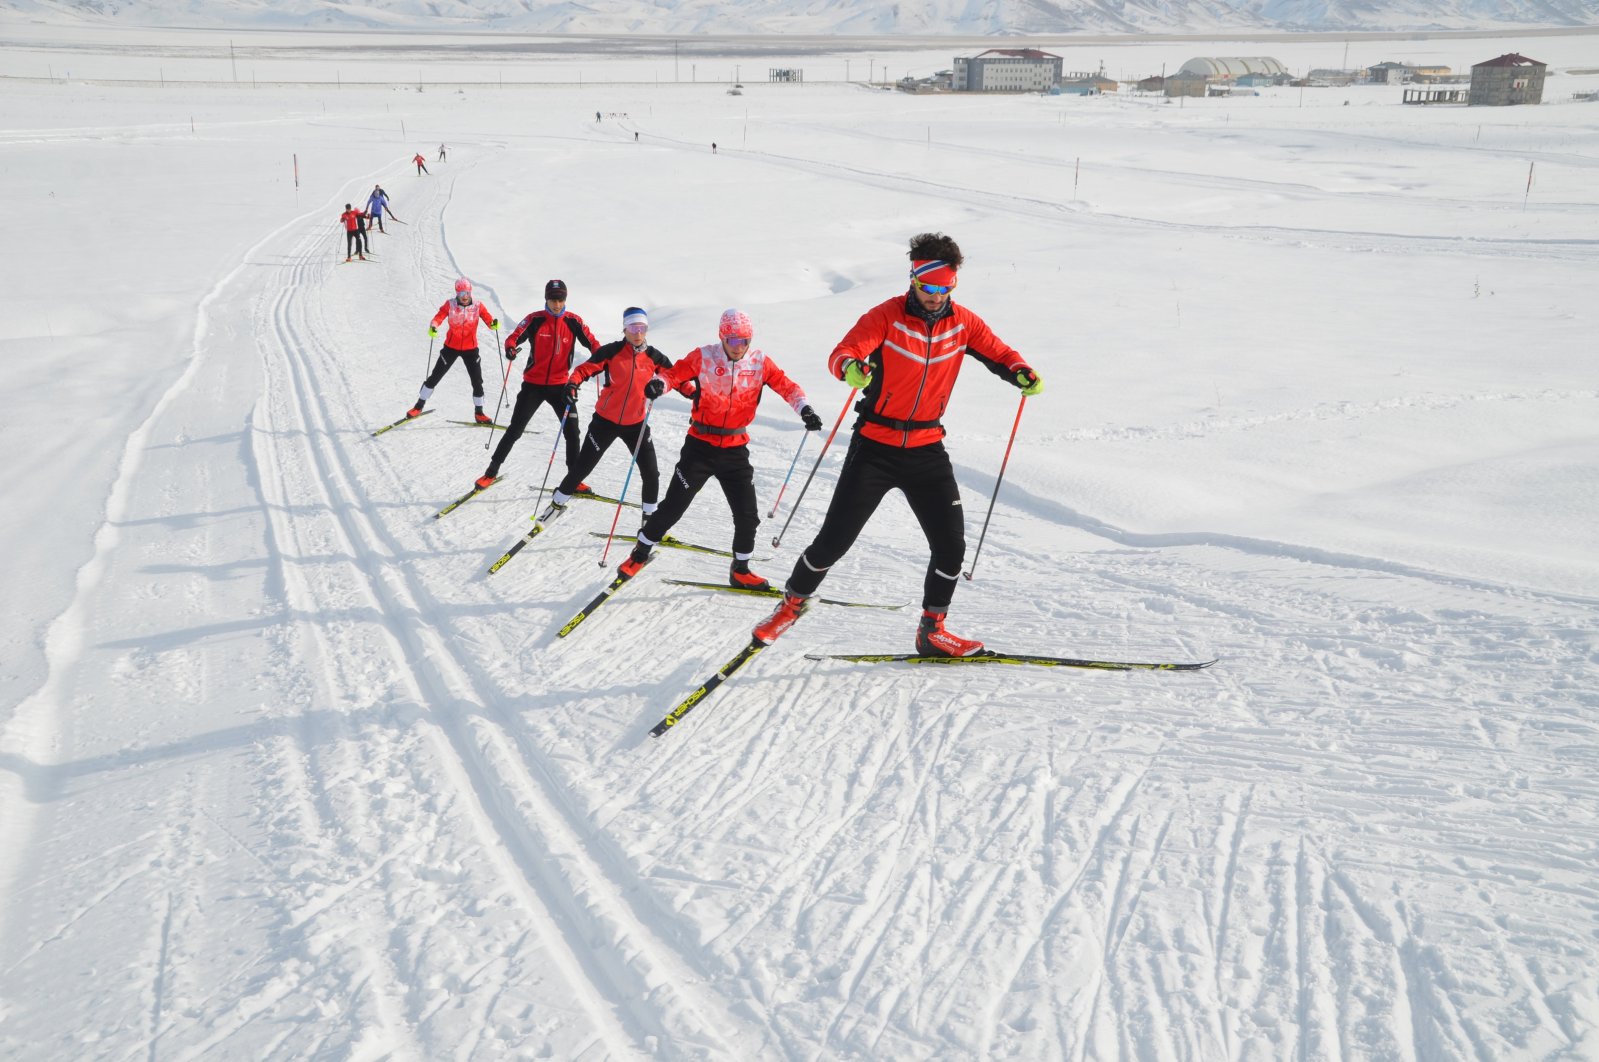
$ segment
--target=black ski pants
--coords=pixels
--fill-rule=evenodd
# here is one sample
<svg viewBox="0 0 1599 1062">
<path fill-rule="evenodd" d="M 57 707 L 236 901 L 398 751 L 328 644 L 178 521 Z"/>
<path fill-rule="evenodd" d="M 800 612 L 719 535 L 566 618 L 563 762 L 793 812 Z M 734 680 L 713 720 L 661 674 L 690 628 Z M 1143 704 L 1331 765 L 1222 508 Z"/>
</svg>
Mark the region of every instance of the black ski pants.
<svg viewBox="0 0 1599 1062">
<path fill-rule="evenodd" d="M 752 469 L 747 445 L 723 448 L 689 435 L 685 440 L 665 498 L 659 507 L 644 523 L 640 534 L 652 542 L 659 542 L 687 511 L 695 497 L 708 480 L 714 476 L 720 484 L 732 512 L 734 524 L 733 552 L 737 558 L 746 559 L 753 553 L 756 533 L 760 522 Z"/>
<path fill-rule="evenodd" d="M 573 495 L 583 480 L 597 465 L 604 453 L 614 441 L 621 440 L 626 446 L 630 454 L 637 448 L 637 464 L 642 483 L 641 497 L 644 502 L 653 505 L 659 497 L 659 472 L 650 432 L 646 423 L 625 426 L 596 415 L 591 419 L 576 462 L 570 465 L 566 475 L 557 489 L 562 495 Z"/>
<path fill-rule="evenodd" d="M 363 234 L 357 230 L 347 230 L 347 259 L 358 253 L 364 253 L 363 241 Z"/>
<path fill-rule="evenodd" d="M 499 469 L 541 405 L 547 404 L 559 422 L 567 407 L 567 384 L 543 385 L 524 382 L 517 395 L 509 423 L 493 453 L 488 474 L 497 475 Z M 566 465 L 569 470 L 575 466 L 579 457 L 580 440 L 577 424 L 576 410 L 565 416 L 561 426 L 566 446 Z"/>
<path fill-rule="evenodd" d="M 814 541 L 800 554 L 786 585 L 788 592 L 803 596 L 814 595 L 830 567 L 849 550 L 890 489 L 902 491 L 927 540 L 931 553 L 924 582 L 923 609 L 945 611 L 951 602 L 965 556 L 964 516 L 958 486 L 943 442 L 912 448 L 893 447 L 854 435 L 823 523 Z"/>
<path fill-rule="evenodd" d="M 424 382 L 424 386 L 430 390 L 436 387 L 458 358 L 466 365 L 470 379 L 474 398 L 480 399 L 484 397 L 484 391 L 479 349 L 459 350 L 447 346 L 442 348 L 433 369 Z"/>
</svg>

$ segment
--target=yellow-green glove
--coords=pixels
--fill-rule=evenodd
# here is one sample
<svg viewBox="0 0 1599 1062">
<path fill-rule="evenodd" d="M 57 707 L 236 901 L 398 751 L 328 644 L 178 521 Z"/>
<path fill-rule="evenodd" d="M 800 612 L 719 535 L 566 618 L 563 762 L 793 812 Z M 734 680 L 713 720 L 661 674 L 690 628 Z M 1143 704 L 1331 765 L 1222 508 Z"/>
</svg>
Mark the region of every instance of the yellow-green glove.
<svg viewBox="0 0 1599 1062">
<path fill-rule="evenodd" d="M 499 328 L 499 322 L 497 318 L 491 320 L 488 327 L 492 330 L 497 331 Z"/>
<path fill-rule="evenodd" d="M 845 362 L 843 375 L 843 379 L 852 389 L 861 390 L 867 388 L 871 383 L 873 378 L 868 366 L 856 359 L 850 359 Z"/>
<path fill-rule="evenodd" d="M 1024 368 L 1016 372 L 1014 379 L 1015 385 L 1020 388 L 1024 396 L 1031 397 L 1038 395 L 1044 390 L 1044 384 L 1040 375 L 1030 368 Z"/>
<path fill-rule="evenodd" d="M 436 338 L 438 333 L 436 327 L 430 326 L 428 332 L 430 338 Z"/>
</svg>

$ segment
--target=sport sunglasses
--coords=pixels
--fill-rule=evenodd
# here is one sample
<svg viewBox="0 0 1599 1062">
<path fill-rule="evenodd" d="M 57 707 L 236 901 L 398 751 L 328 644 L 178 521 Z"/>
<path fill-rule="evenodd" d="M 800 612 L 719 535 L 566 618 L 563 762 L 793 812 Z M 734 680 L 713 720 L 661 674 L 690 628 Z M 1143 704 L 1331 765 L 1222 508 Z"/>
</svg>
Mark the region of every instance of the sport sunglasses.
<svg viewBox="0 0 1599 1062">
<path fill-rule="evenodd" d="M 955 289 L 955 284 L 943 285 L 938 285 L 925 283 L 919 280 L 912 280 L 912 286 L 916 289 L 924 293 L 934 295 L 942 295 L 951 293 Z"/>
</svg>

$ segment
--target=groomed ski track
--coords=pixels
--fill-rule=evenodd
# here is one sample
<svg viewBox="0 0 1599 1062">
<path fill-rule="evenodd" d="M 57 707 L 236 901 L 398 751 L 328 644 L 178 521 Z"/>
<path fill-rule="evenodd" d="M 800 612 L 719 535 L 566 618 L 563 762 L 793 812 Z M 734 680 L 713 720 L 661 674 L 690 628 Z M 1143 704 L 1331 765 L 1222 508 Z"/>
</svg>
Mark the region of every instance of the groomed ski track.
<svg viewBox="0 0 1599 1062">
<path fill-rule="evenodd" d="M 51 685 L 18 712 L 33 736 L 31 863 L 49 864 L 52 828 L 109 829 L 127 791 L 160 802 L 148 833 L 113 839 L 128 858 L 7 974 L 20 979 L 107 911 L 148 912 L 147 949 L 103 959 L 127 977 L 88 990 L 88 1005 L 111 1009 L 115 1054 L 155 1057 L 488 1057 L 522 1051 L 562 1058 L 1292 1058 L 1581 1057 L 1594 1046 L 1593 935 L 1592 842 L 1569 831 L 1562 808 L 1599 797 L 1590 759 L 1565 755 L 1569 737 L 1592 738 L 1594 602 L 1238 536 L 1137 537 L 1014 488 L 1003 495 L 977 583 L 960 591 L 960 623 L 1005 649 L 1223 661 L 1202 675 L 927 674 L 803 662 L 810 646 L 909 649 L 906 617 L 812 613 L 657 744 L 647 726 L 740 644 L 770 605 L 667 588 L 663 575 L 717 578 L 723 563 L 667 552 L 563 645 L 554 630 L 609 577 L 586 530 L 608 526 L 610 508 L 575 509 L 491 581 L 481 571 L 525 526 L 546 453 L 533 436 L 520 445 L 501 487 L 435 525 L 428 514 L 468 485 L 486 460 L 479 432 L 427 422 L 371 439 L 415 395 L 425 318 L 459 267 L 448 248 L 452 182 L 516 157 L 485 143 L 478 159 L 408 189 L 406 236 L 378 240 L 378 268 L 336 277 L 320 213 L 267 239 L 203 304 L 195 361 L 136 439 L 79 600 L 52 637 Z M 907 512 L 890 505 L 827 591 L 895 600 L 920 581 L 921 553 L 886 548 L 916 533 Z M 198 736 L 175 744 L 141 740 L 173 729 L 133 710 L 167 690 Z M 720 498 L 707 491 L 678 532 L 702 542 L 726 537 Z M 73 682 L 104 669 L 126 688 L 125 700 L 73 709 Z M 1001 441 L 988 435 L 957 447 L 963 484 L 975 498 L 992 485 L 975 463 Z M 764 570 L 778 579 L 807 539 L 831 481 L 814 504 Z M 141 619 L 140 603 L 186 599 L 193 626 L 169 630 Z M 663 403 L 655 433 L 668 473 L 687 406 Z M 1015 522 L 1055 521 L 1057 550 L 1042 556 Z M 434 405 L 465 411 L 464 369 L 455 368 Z M 610 454 L 595 488 L 618 490 L 624 462 Z M 758 469 L 763 501 L 782 475 L 774 459 Z M 506 322 L 519 316 L 480 281 L 477 291 Z M 484 357 L 492 409 L 504 360 Z M 1484 922 L 1498 893 L 1516 914 Z M 215 450 L 200 477 L 191 448 Z M 368 316 L 399 323 L 372 338 Z"/>
</svg>

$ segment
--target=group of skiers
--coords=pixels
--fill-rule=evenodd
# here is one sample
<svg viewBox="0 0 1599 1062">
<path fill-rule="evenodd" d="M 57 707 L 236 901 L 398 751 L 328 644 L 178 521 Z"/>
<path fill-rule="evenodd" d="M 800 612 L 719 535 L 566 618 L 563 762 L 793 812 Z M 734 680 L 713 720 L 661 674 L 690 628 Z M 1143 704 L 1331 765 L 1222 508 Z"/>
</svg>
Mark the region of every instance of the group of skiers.
<svg viewBox="0 0 1599 1062">
<path fill-rule="evenodd" d="M 623 339 L 602 345 L 580 316 L 567 309 L 568 285 L 554 278 L 545 287 L 543 308 L 528 314 L 504 341 L 504 355 L 513 362 L 524 339 L 529 355 L 510 421 L 475 489 L 486 489 L 500 478 L 502 466 L 539 407 L 548 405 L 565 438 L 566 473 L 539 521 L 543 525 L 561 514 L 613 441 L 621 440 L 635 457 L 642 482 L 643 524 L 617 575 L 628 579 L 642 569 L 709 479 L 716 478 L 731 509 L 734 527 L 729 582 L 735 588 L 765 590 L 770 584 L 750 568 L 759 517 L 747 433 L 765 387 L 782 397 L 811 432 L 824 426 L 800 387 L 754 342 L 754 324 L 746 312 L 729 308 L 719 319 L 717 337 L 673 361 L 648 342 L 649 314 L 637 306 L 623 311 Z M 774 612 L 752 630 L 754 640 L 770 645 L 802 616 L 830 568 L 847 553 L 889 490 L 902 491 L 930 546 L 915 648 L 924 656 L 967 656 L 982 651 L 982 642 L 948 632 L 944 622 L 965 557 L 964 515 L 941 420 L 966 355 L 1030 396 L 1042 392 L 1043 378 L 976 315 L 951 299 L 964 258 L 955 240 L 939 232 L 911 238 L 909 288 L 866 312 L 828 355 L 827 371 L 859 393 L 852 436 L 822 527 L 794 564 Z M 456 281 L 456 297 L 439 308 L 428 329 L 431 337 L 448 318 L 445 346 L 408 414 L 415 418 L 456 359 L 467 365 L 478 423 L 488 423 L 477 340 L 479 326 L 500 327 L 464 277 Z M 664 499 L 648 421 L 653 404 L 670 388 L 693 403 L 689 426 Z M 574 415 L 581 384 L 603 376 L 596 407 L 580 445 Z M 573 367 L 577 345 L 590 356 Z"/>
<path fill-rule="evenodd" d="M 388 207 L 388 196 L 380 185 L 375 185 L 362 210 L 357 210 L 348 202 L 339 220 L 345 226 L 346 240 L 346 262 L 351 261 L 353 255 L 364 261 L 370 251 L 368 231 L 369 223 L 385 234 L 384 215 Z"/>
</svg>

